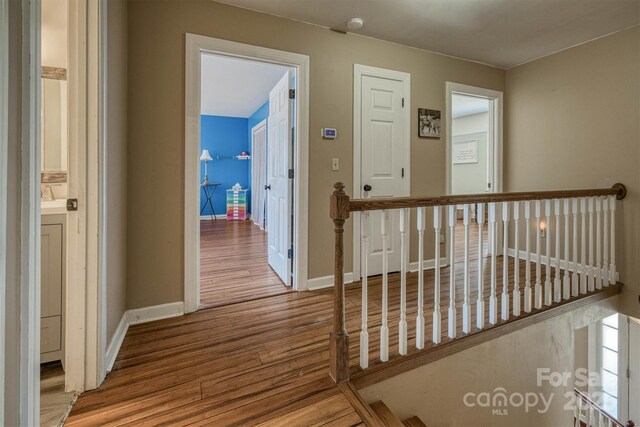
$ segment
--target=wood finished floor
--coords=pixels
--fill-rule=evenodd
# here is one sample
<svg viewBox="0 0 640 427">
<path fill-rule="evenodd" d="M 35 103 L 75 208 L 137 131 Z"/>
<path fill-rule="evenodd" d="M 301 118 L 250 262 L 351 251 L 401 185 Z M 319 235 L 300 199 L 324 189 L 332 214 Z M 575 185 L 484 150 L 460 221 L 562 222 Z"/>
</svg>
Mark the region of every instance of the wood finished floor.
<svg viewBox="0 0 640 427">
<path fill-rule="evenodd" d="M 290 288 L 284 285 L 279 277 L 268 265 L 267 254 L 267 233 L 261 230 L 250 221 L 202 220 L 200 238 L 200 262 L 201 308 L 214 307 L 282 294 L 290 292 Z"/>
<path fill-rule="evenodd" d="M 333 303 L 331 289 L 312 292 L 277 292 L 273 295 L 210 307 L 188 315 L 134 326 L 129 329 L 112 371 L 99 389 L 80 395 L 67 421 L 68 426 L 101 425 L 132 425 L 139 426 L 176 425 L 335 425 L 340 426 L 359 425 L 361 421 L 353 408 L 328 376 L 328 336 L 331 326 Z M 347 327 L 351 336 L 351 366 L 354 373 L 358 371 L 358 336 L 360 329 L 360 283 L 347 285 L 346 298 Z M 369 325 L 371 366 L 378 362 L 381 289 L 380 278 L 372 278 L 369 283 Z M 390 357 L 397 357 L 400 286 L 399 275 L 393 274 L 389 281 Z M 415 323 L 417 295 L 417 272 L 408 275 L 407 316 L 410 352 L 415 351 Z M 211 230 L 221 236 L 237 234 L 252 243 L 249 258 L 256 260 L 263 256 L 257 229 L 249 231 L 233 224 L 225 224 L 225 231 Z M 425 272 L 425 309 L 427 348 L 430 347 L 431 318 L 433 311 L 433 269 Z M 442 268 L 442 336 L 447 334 L 447 312 L 449 297 L 449 268 Z M 461 336 L 463 270 L 459 265 L 456 274 L 458 332 Z M 471 263 L 473 325 L 475 323 L 475 311 L 477 263 Z M 483 277 L 488 285 L 490 274 L 490 258 L 483 258 Z M 263 280 L 264 269 L 258 276 L 246 275 L 245 287 Z M 496 272 L 500 293 L 502 280 L 502 259 L 498 256 Z M 486 321 L 489 313 L 489 288 L 485 285 Z M 218 244 L 219 249 L 235 258 L 235 251 Z M 524 262 L 520 262 L 521 287 L 524 284 Z M 212 259 L 218 259 L 213 246 L 209 249 Z M 509 272 L 513 284 L 513 262 L 511 258 Z M 477 242 L 477 234 L 473 234 L 470 243 Z"/>
</svg>

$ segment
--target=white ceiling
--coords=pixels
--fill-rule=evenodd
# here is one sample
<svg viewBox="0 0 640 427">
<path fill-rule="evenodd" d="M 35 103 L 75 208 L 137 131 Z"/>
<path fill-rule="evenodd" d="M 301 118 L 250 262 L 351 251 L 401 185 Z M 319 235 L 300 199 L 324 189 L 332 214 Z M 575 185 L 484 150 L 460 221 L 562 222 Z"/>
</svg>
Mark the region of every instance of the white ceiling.
<svg viewBox="0 0 640 427">
<path fill-rule="evenodd" d="M 489 106 L 489 102 L 487 99 L 464 95 L 456 94 L 452 94 L 452 118 L 458 118 L 481 113 L 488 111 Z"/>
<path fill-rule="evenodd" d="M 218 0 L 224 3 L 333 28 L 344 30 L 346 20 L 353 17 L 361 17 L 366 22 L 358 34 L 395 42 L 457 57 L 481 62 L 503 68 L 509 68 L 640 23 L 640 0 L 280 0 Z"/>
<path fill-rule="evenodd" d="M 217 55 L 203 54 L 201 64 L 201 114 L 208 115 L 248 118 L 263 104 L 268 100 L 270 91 L 285 73 L 288 67 L 254 61 L 226 57 Z"/>
</svg>

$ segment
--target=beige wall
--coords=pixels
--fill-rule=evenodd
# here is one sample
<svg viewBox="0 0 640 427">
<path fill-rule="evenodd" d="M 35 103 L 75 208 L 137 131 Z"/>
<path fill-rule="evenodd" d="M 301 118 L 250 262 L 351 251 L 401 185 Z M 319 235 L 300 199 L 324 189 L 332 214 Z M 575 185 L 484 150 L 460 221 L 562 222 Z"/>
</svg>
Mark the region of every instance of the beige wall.
<svg viewBox="0 0 640 427">
<path fill-rule="evenodd" d="M 539 323 L 410 371 L 361 390 L 361 394 L 368 404 L 381 399 L 402 419 L 417 415 L 429 426 L 457 426 L 461 427 L 492 426 L 530 426 L 534 427 L 572 425 L 573 412 L 565 410 L 564 405 L 569 402 L 564 393 L 572 393 L 574 382 L 574 331 L 611 314 L 614 306 L 614 299 L 608 299 Z M 481 393 L 498 394 L 493 391 L 500 387 L 504 388 L 506 395 L 510 397 L 514 393 L 542 393 L 547 402 L 551 398 L 548 411 L 542 414 L 537 411 L 545 406 L 541 403 L 527 413 L 522 406 L 507 406 L 505 415 L 494 415 L 491 408 L 477 406 L 471 407 L 464 404 L 465 395 L 473 392 L 475 396 L 467 396 L 467 402 L 471 402 Z M 538 368 L 548 368 L 550 372 L 570 373 L 571 377 L 565 385 L 554 385 L 545 380 L 538 383 Z"/>
<path fill-rule="evenodd" d="M 107 301 L 107 342 L 109 342 L 126 308 L 127 206 L 127 168 L 126 163 L 127 117 L 127 5 L 125 0 L 112 0 L 108 2 L 107 21 L 107 83 L 108 87 L 106 119 L 107 135 L 107 209 Z"/>
<path fill-rule="evenodd" d="M 618 205 L 618 248 L 617 261 L 621 281 L 626 284 L 621 300 L 626 314 L 640 315 L 638 300 L 640 285 L 637 259 L 640 175 L 640 30 L 635 27 L 532 62 L 509 70 L 506 75 L 505 100 L 504 191 L 607 187 L 616 182 L 624 182 L 629 192 L 627 198 Z"/>
<path fill-rule="evenodd" d="M 498 69 L 369 38 L 335 33 L 325 28 L 266 15 L 209 1 L 149 1 L 135 0 L 129 2 L 128 149 L 128 307 L 132 308 L 183 300 L 184 104 L 184 45 L 187 32 L 310 55 L 310 135 L 309 278 L 332 275 L 333 234 L 328 212 L 328 197 L 335 181 L 346 182 L 348 193 L 352 194 L 352 119 L 353 63 L 410 72 L 412 81 L 411 100 L 411 143 L 412 195 L 441 194 L 445 187 L 445 130 L 440 140 L 417 139 L 416 108 L 423 107 L 445 110 L 445 81 L 451 81 L 503 91 L 505 72 Z M 338 128 L 339 139 L 331 142 L 321 140 L 319 129 L 327 126 Z M 346 271 L 351 271 L 352 239 L 346 238 Z M 332 173 L 330 160 L 335 157 L 340 158 L 341 170 Z M 353 233 L 348 225 L 347 236 Z"/>
</svg>

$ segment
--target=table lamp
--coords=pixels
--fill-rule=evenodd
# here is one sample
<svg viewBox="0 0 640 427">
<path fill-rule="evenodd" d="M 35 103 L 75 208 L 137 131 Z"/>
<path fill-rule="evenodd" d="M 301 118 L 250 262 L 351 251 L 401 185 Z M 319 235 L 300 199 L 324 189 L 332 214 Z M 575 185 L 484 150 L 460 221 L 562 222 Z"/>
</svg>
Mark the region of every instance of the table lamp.
<svg viewBox="0 0 640 427">
<path fill-rule="evenodd" d="M 207 184 L 208 182 L 208 177 L 207 162 L 213 160 L 213 159 L 210 155 L 208 150 L 204 149 L 200 157 L 200 160 L 205 162 L 205 172 L 203 184 Z"/>
</svg>

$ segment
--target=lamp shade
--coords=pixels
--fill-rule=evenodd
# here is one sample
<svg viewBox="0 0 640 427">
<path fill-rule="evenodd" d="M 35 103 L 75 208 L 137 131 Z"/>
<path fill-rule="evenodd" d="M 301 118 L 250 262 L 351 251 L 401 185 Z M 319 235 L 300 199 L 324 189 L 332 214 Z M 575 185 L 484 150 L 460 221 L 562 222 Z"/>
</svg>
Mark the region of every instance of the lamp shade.
<svg viewBox="0 0 640 427">
<path fill-rule="evenodd" d="M 206 161 L 210 161 L 213 160 L 209 153 L 209 151 L 205 149 L 206 150 L 203 150 L 201 155 L 200 160 Z"/>
</svg>

